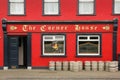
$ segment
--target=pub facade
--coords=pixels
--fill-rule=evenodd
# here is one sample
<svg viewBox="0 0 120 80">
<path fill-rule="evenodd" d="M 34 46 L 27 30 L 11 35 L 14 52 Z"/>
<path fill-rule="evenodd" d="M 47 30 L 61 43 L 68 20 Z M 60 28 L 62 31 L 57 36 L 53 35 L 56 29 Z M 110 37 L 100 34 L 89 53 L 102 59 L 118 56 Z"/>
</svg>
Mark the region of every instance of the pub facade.
<svg viewBox="0 0 120 80">
<path fill-rule="evenodd" d="M 119 35 L 120 34 L 119 29 L 119 12 L 118 7 L 116 3 L 120 1 L 118 0 L 63 0 L 35 0 L 37 1 L 29 0 L 5 0 L 0 2 L 1 5 L 4 4 L 5 9 L 0 8 L 2 12 L 1 12 L 0 16 L 1 20 L 0 26 L 1 26 L 0 38 L 0 42 L 2 47 L 0 50 L 0 68 L 3 69 L 17 69 L 21 68 L 30 69 L 39 69 L 43 68 L 48 69 L 49 63 L 49 61 L 104 61 L 113 61 L 118 60 L 119 62 L 120 54 L 119 56 L 120 51 L 119 46 L 120 43 L 118 42 L 120 38 Z M 100 2 L 101 4 L 106 5 L 106 9 L 100 6 Z M 35 9 L 34 8 L 39 5 L 40 5 L 40 7 Z M 71 11 L 70 7 L 74 9 Z"/>
</svg>

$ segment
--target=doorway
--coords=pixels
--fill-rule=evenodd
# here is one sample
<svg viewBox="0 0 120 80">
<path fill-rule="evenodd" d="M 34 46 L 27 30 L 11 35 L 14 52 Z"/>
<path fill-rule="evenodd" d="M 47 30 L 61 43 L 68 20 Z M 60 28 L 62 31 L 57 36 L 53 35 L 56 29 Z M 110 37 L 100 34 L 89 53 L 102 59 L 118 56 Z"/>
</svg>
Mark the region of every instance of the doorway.
<svg viewBox="0 0 120 80">
<path fill-rule="evenodd" d="M 18 58 L 19 60 L 18 59 L 18 64 L 19 68 L 27 68 L 27 37 L 26 36 L 22 36 L 20 37 L 19 38 L 19 47 Z"/>
<path fill-rule="evenodd" d="M 9 50 L 8 54 L 9 58 L 8 56 L 8 65 L 10 69 L 22 69 L 20 68 L 25 69 L 27 68 L 27 36 L 9 36 L 8 39 L 8 52 Z"/>
</svg>

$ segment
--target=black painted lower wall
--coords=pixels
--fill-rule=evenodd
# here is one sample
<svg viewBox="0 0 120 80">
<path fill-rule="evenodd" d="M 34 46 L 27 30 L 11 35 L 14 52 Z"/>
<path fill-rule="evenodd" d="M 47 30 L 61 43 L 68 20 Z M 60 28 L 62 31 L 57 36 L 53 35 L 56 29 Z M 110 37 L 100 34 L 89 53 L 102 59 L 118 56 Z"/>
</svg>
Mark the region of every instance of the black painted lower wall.
<svg viewBox="0 0 120 80">
<path fill-rule="evenodd" d="M 43 67 L 32 67 L 32 69 L 49 69 L 49 67 L 45 66 Z"/>
<path fill-rule="evenodd" d="M 0 67 L 0 70 L 3 70 L 3 67 Z"/>
</svg>

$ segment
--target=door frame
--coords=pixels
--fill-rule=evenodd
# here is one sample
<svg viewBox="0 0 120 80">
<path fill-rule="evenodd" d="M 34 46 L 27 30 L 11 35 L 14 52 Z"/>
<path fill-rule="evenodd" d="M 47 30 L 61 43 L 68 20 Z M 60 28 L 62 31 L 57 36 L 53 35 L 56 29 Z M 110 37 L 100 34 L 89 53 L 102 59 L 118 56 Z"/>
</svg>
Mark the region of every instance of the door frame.
<svg viewBox="0 0 120 80">
<path fill-rule="evenodd" d="M 6 34 L 8 33 L 4 33 L 4 65 L 3 69 L 5 70 L 9 69 L 9 64 L 8 59 L 9 61 L 9 55 L 8 57 L 9 54 L 8 49 L 9 51 L 8 46 L 9 42 L 8 38 L 10 36 Z M 31 33 L 28 33 L 27 36 L 27 69 L 32 69 L 31 64 Z M 12 36 L 23 36 L 21 35 L 9 35 Z"/>
</svg>

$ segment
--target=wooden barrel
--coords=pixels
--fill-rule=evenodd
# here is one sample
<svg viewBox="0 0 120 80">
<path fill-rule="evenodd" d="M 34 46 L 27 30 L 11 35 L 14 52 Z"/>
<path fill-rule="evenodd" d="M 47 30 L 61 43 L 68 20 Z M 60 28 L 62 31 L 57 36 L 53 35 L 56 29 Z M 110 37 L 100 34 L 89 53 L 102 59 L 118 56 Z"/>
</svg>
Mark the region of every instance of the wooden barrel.
<svg viewBox="0 0 120 80">
<path fill-rule="evenodd" d="M 85 61 L 85 69 L 86 71 L 90 71 L 91 69 L 91 62 L 89 61 Z"/>
<path fill-rule="evenodd" d="M 105 66 L 103 61 L 98 61 L 98 70 L 100 71 L 104 71 L 104 68 Z"/>
<path fill-rule="evenodd" d="M 61 71 L 62 69 L 62 62 L 60 61 L 56 61 L 56 69 L 57 71 Z"/>
<path fill-rule="evenodd" d="M 117 72 L 118 70 L 118 62 L 116 61 L 111 61 L 109 64 L 109 71 L 112 72 Z"/>
<path fill-rule="evenodd" d="M 110 61 L 105 61 L 105 71 L 109 71 L 109 65 Z"/>
<path fill-rule="evenodd" d="M 68 66 L 68 61 L 63 61 L 63 71 L 68 71 L 68 68 L 69 64 Z"/>
<path fill-rule="evenodd" d="M 49 69 L 50 71 L 54 71 L 55 69 L 55 61 L 49 61 Z"/>
<path fill-rule="evenodd" d="M 75 61 L 71 61 L 69 62 L 70 64 L 70 68 L 69 68 L 71 72 L 73 69 L 73 62 Z"/>
<path fill-rule="evenodd" d="M 82 61 L 78 61 L 77 60 L 78 64 L 79 71 L 82 71 L 83 69 L 83 65 Z"/>
<path fill-rule="evenodd" d="M 78 72 L 79 70 L 79 66 L 78 68 L 79 63 L 77 62 L 73 62 L 73 66 L 72 71 L 74 72 Z"/>
<path fill-rule="evenodd" d="M 97 61 L 93 61 L 91 62 L 92 70 L 93 71 L 97 71 L 98 65 Z"/>
</svg>

